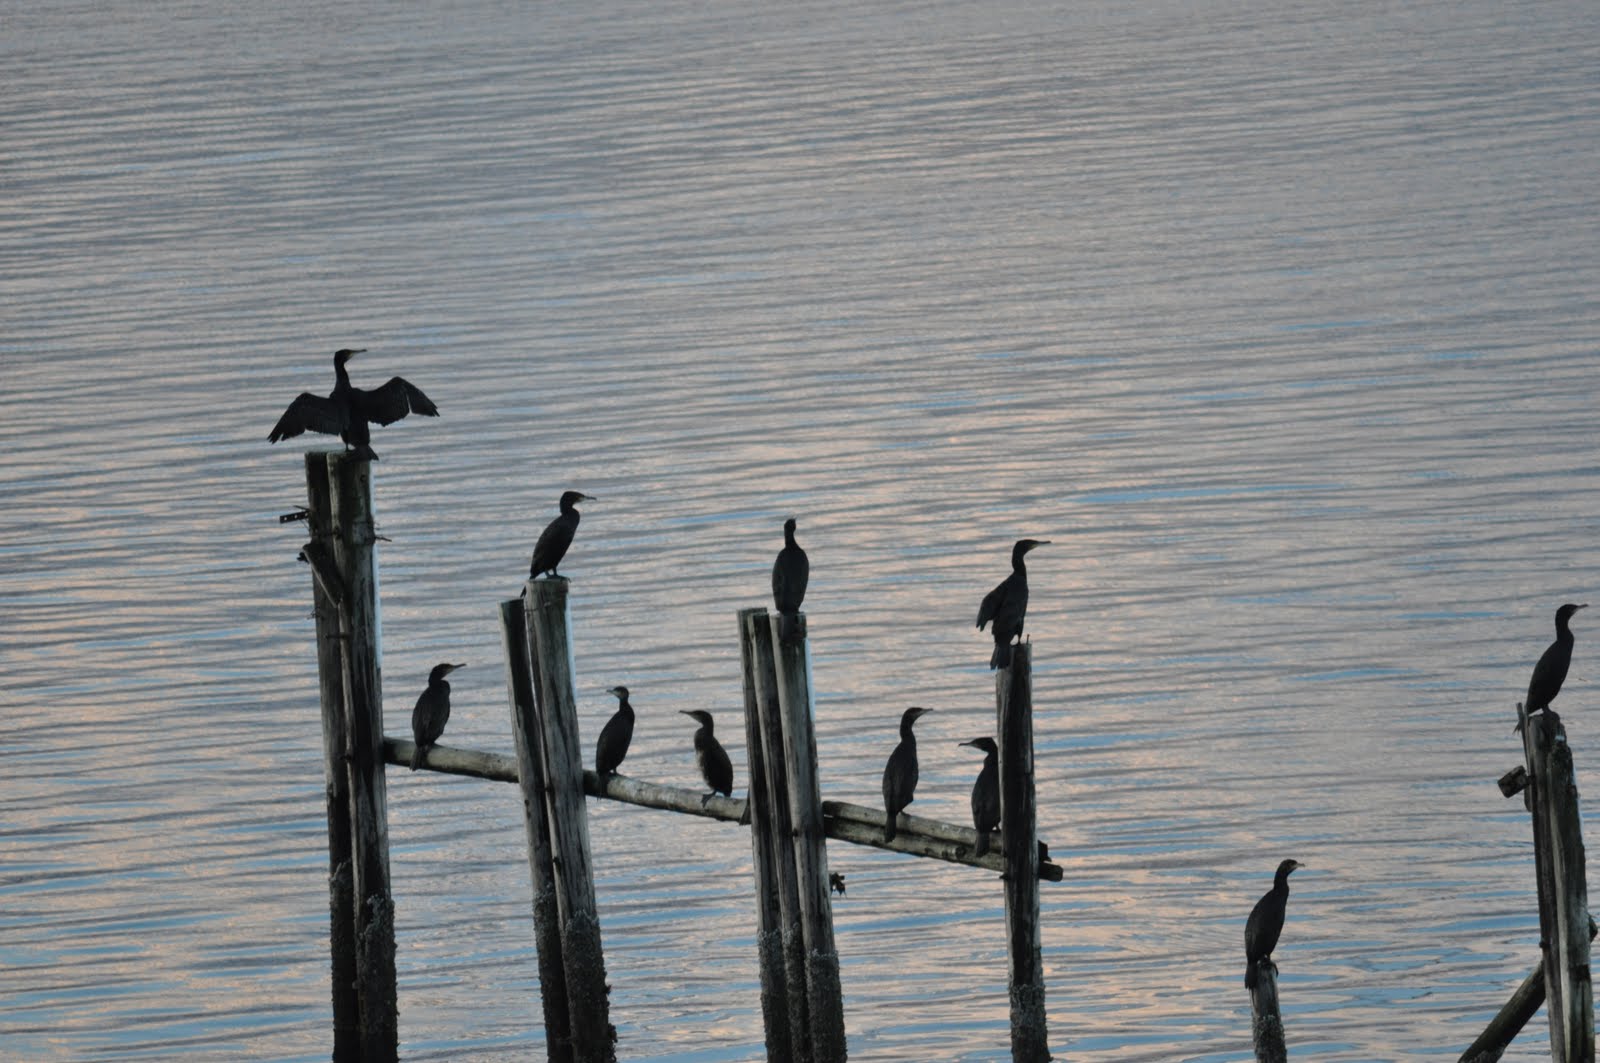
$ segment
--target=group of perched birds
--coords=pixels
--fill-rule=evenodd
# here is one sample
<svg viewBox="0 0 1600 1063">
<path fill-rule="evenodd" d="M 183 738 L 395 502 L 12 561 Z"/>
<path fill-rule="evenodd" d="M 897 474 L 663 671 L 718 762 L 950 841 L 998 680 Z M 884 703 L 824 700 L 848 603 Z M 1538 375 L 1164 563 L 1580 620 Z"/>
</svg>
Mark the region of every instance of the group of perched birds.
<svg viewBox="0 0 1600 1063">
<path fill-rule="evenodd" d="M 397 375 L 373 391 L 352 386 L 346 364 L 364 349 L 341 349 L 334 354 L 335 388 L 326 398 L 302 392 L 281 415 L 268 437 L 271 443 L 310 431 L 339 436 L 346 446 L 372 461 L 378 458 L 370 446 L 370 424 L 387 425 L 414 413 L 437 417 L 437 406 L 419 389 Z M 1009 668 L 1013 646 L 1022 640 L 1029 593 L 1025 556 L 1049 540 L 1019 539 L 1012 548 L 1011 573 L 981 600 L 976 628 L 989 626 L 994 644 L 989 668 Z M 1285 923 L 1289 874 L 1305 865 L 1288 858 L 1278 865 L 1272 888 L 1254 905 L 1245 927 L 1246 987 L 1256 987 L 1261 964 L 1269 964 Z M 798 616 L 809 583 L 809 559 L 795 539 L 797 523 L 792 517 L 784 523 L 784 545 L 773 564 L 771 581 L 781 640 L 791 642 L 805 635 Z M 913 800 L 919 774 L 914 723 L 931 709 L 914 706 L 903 711 L 899 727 L 900 739 L 886 763 L 881 784 L 886 815 L 884 842 L 895 839 L 900 815 Z M 1574 643 L 1569 620 L 1586 605 L 1566 603 L 1555 614 L 1556 638 L 1535 665 L 1524 704 L 1526 715 L 1549 711 L 1569 671 Z M 450 686 L 446 677 L 464 664 L 441 663 L 433 668 L 413 711 L 414 752 L 409 766 L 415 771 L 442 735 L 450 714 Z M 994 739 L 984 736 L 960 743 L 986 754 L 969 799 L 977 837 L 975 855 L 985 855 L 1000 818 L 998 750 Z M 529 578 L 559 577 L 558 567 L 572 544 L 581 518 L 576 503 L 594 500 L 578 491 L 565 491 L 559 501 L 559 513 L 538 538 L 531 557 Z M 703 802 L 718 794 L 732 796 L 732 761 L 715 736 L 712 714 L 699 710 L 679 710 L 698 724 L 693 740 L 696 762 L 708 789 Z M 610 689 L 619 705 L 601 732 L 596 746 L 596 772 L 615 775 L 629 749 L 636 719 L 626 686 Z"/>
</svg>

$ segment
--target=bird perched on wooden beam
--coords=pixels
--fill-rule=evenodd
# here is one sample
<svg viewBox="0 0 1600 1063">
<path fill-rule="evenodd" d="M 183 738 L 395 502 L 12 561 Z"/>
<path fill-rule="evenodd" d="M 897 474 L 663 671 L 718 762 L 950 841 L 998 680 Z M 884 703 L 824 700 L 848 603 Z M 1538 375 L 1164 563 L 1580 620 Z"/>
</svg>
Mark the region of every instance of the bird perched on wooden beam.
<svg viewBox="0 0 1600 1063">
<path fill-rule="evenodd" d="M 443 734 L 450 715 L 450 685 L 445 678 L 454 671 L 463 668 L 465 664 L 440 663 L 431 670 L 426 688 L 419 697 L 413 710 L 412 725 L 415 746 L 409 767 L 413 772 L 419 768 L 426 754 Z"/>
<path fill-rule="evenodd" d="M 630 703 L 628 687 L 618 685 L 607 691 L 618 698 L 618 707 L 603 728 L 596 743 L 595 770 L 601 776 L 614 774 L 627 753 L 634 730 L 635 715 Z"/>
<path fill-rule="evenodd" d="M 910 707 L 902 715 L 899 729 L 900 741 L 889 757 L 883 774 L 882 785 L 886 816 L 884 842 L 890 842 L 895 838 L 897 831 L 897 817 L 913 800 L 919 776 L 916 742 L 912 727 L 919 718 L 933 710 L 920 707 Z"/>
<path fill-rule="evenodd" d="M 370 447 L 370 424 L 387 425 L 414 413 L 426 416 L 438 416 L 437 407 L 422 391 L 401 377 L 393 377 L 376 390 L 366 390 L 352 386 L 346 367 L 348 360 L 366 350 L 344 348 L 334 353 L 335 387 L 326 398 L 304 391 L 289 405 L 269 434 L 269 442 L 274 443 L 309 431 L 340 436 L 347 447 L 370 460 L 379 460 Z"/>
<path fill-rule="evenodd" d="M 730 797 L 733 786 L 733 769 L 728 755 L 714 735 L 714 721 L 710 713 L 700 710 L 680 710 L 681 714 L 688 715 L 700 724 L 694 736 L 694 746 L 697 764 L 710 791 L 701 798 L 703 806 L 717 793 Z"/>
<path fill-rule="evenodd" d="M 998 773 L 998 749 L 994 739 L 984 736 L 959 744 L 977 748 L 987 755 L 972 789 L 970 801 L 974 827 L 978 835 L 974 856 L 982 856 L 988 852 L 991 832 L 1000 824 L 1000 795 Z"/>
</svg>

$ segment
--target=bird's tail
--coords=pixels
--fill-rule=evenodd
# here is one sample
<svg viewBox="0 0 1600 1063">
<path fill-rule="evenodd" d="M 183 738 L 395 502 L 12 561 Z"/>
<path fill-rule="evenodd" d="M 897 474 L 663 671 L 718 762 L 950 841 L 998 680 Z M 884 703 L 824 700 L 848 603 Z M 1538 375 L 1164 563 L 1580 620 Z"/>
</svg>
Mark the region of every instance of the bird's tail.
<svg viewBox="0 0 1600 1063">
<path fill-rule="evenodd" d="M 802 631 L 797 614 L 780 613 L 778 626 L 780 643 L 791 644 L 799 640 Z"/>
<path fill-rule="evenodd" d="M 378 461 L 379 457 L 368 444 L 363 444 L 352 449 L 355 457 L 369 461 Z"/>
<path fill-rule="evenodd" d="M 1249 989 L 1253 989 L 1257 986 L 1258 972 L 1257 963 L 1248 961 L 1245 977 L 1245 986 Z"/>
<path fill-rule="evenodd" d="M 1009 642 L 1000 642 L 995 645 L 989 664 L 991 669 L 1010 667 L 1011 661 L 1011 646 Z"/>
<path fill-rule="evenodd" d="M 989 832 L 985 830 L 979 830 L 977 842 L 974 851 L 974 855 L 980 857 L 986 854 L 989 849 Z"/>
<path fill-rule="evenodd" d="M 897 830 L 897 814 L 890 814 L 886 819 L 884 834 L 884 842 L 892 842 L 896 836 Z"/>
<path fill-rule="evenodd" d="M 415 744 L 409 766 L 411 771 L 416 771 L 421 765 L 426 749 L 425 745 L 419 744 Z"/>
</svg>

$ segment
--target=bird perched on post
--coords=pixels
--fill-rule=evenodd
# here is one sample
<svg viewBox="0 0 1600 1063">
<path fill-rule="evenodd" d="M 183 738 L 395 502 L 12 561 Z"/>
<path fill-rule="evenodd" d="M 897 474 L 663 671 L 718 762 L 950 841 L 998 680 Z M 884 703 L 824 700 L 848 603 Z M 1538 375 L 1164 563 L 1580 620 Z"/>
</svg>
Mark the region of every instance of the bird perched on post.
<svg viewBox="0 0 1600 1063">
<path fill-rule="evenodd" d="M 553 577 L 558 576 L 557 567 L 565 556 L 572 542 L 582 515 L 575 507 L 577 502 L 597 500 L 590 496 L 570 490 L 563 493 L 559 502 L 560 514 L 548 524 L 538 539 L 532 554 L 529 579 L 534 579 L 546 571 Z"/>
<path fill-rule="evenodd" d="M 1026 554 L 1038 546 L 1049 544 L 1048 540 L 1021 539 L 1015 542 L 1012 553 L 1012 573 L 985 596 L 981 604 L 976 626 L 980 630 L 992 620 L 992 633 L 995 647 L 990 660 L 990 669 L 1009 667 L 1011 658 L 1011 643 L 1021 638 L 1029 594 L 1026 569 L 1024 559 Z"/>
<path fill-rule="evenodd" d="M 998 750 L 994 739 L 984 736 L 959 744 L 980 749 L 986 754 L 985 759 L 972 790 L 970 800 L 974 826 L 978 836 L 973 855 L 980 856 L 986 854 L 989 848 L 990 832 L 998 826 L 1000 821 L 1000 797 L 998 773 Z"/>
<path fill-rule="evenodd" d="M 886 815 L 884 842 L 893 841 L 897 832 L 897 817 L 913 800 L 919 774 L 913 726 L 917 719 L 934 710 L 918 707 L 910 707 L 902 714 L 900 725 L 900 741 L 888 759 L 882 778 L 882 786 Z"/>
<path fill-rule="evenodd" d="M 415 746 L 409 767 L 413 771 L 418 769 L 425 755 L 442 735 L 450 715 L 450 685 L 445 679 L 450 673 L 466 666 L 461 664 L 440 663 L 431 670 L 426 688 L 416 702 L 411 720 Z"/>
<path fill-rule="evenodd" d="M 727 753 L 714 736 L 714 722 L 710 713 L 700 710 L 680 710 L 680 713 L 695 719 L 700 725 L 694 736 L 694 746 L 697 764 L 710 791 L 702 797 L 702 806 L 706 804 L 713 795 L 719 793 L 730 797 L 733 785 L 733 769 Z"/>
<path fill-rule="evenodd" d="M 630 703 L 628 687 L 618 685 L 608 691 L 620 700 L 615 712 L 602 729 L 597 742 L 595 760 L 595 770 L 600 776 L 614 774 L 627 753 L 634 729 L 635 715 Z"/>
<path fill-rule="evenodd" d="M 1531 676 L 1525 703 L 1526 712 L 1530 715 L 1541 710 L 1548 710 L 1551 702 L 1559 693 L 1569 670 L 1574 643 L 1574 637 L 1569 626 L 1570 619 L 1579 610 L 1588 606 L 1568 603 L 1560 606 L 1555 615 L 1556 638 L 1540 657 Z"/>
<path fill-rule="evenodd" d="M 1245 929 L 1245 943 L 1247 958 L 1246 987 L 1252 989 L 1257 985 L 1259 964 L 1271 961 L 1271 955 L 1279 939 L 1284 923 L 1289 892 L 1288 877 L 1294 870 L 1305 866 L 1292 859 L 1282 860 L 1276 871 L 1273 887 L 1261 897 L 1252 910 Z"/>
<path fill-rule="evenodd" d="M 776 609 L 780 616 L 779 625 L 780 641 L 787 643 L 795 640 L 800 634 L 797 614 L 803 602 L 809 580 L 809 562 L 806 552 L 795 542 L 796 521 L 791 516 L 784 524 L 785 544 L 776 557 L 771 574 L 772 589 Z"/>
<path fill-rule="evenodd" d="M 339 435 L 347 447 L 370 460 L 379 460 L 370 447 L 369 424 L 389 425 L 413 412 L 426 416 L 438 416 L 437 407 L 422 391 L 401 377 L 393 377 L 379 388 L 370 391 L 354 387 L 350 381 L 345 363 L 366 349 L 341 349 L 334 353 L 335 387 L 326 398 L 307 392 L 301 393 L 282 414 L 268 437 L 272 443 L 310 431 Z"/>
</svg>

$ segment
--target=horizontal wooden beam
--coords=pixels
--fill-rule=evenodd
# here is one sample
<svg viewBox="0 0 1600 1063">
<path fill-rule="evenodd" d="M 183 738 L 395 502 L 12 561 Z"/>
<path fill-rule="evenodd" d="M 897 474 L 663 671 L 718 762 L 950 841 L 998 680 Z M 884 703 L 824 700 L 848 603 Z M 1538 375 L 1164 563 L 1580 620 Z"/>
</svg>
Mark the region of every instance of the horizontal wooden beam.
<svg viewBox="0 0 1600 1063">
<path fill-rule="evenodd" d="M 840 801 L 823 800 L 824 832 L 831 839 L 1000 872 L 1004 872 L 1003 858 L 994 847 L 982 857 L 972 856 L 977 836 L 972 828 L 902 813 L 902 824 L 893 842 L 883 843 L 884 810 Z M 704 802 L 700 791 L 654 783 L 623 775 L 611 775 L 602 780 L 594 771 L 583 772 L 586 795 L 654 809 L 683 813 L 726 822 L 745 823 L 747 800 L 715 796 Z M 421 767 L 436 772 L 517 784 L 518 780 L 515 756 L 435 744 L 424 756 Z M 415 743 L 407 739 L 385 737 L 383 744 L 384 759 L 391 765 L 408 768 Z M 1061 865 L 1040 860 L 1039 879 L 1058 883 L 1063 879 Z"/>
</svg>

